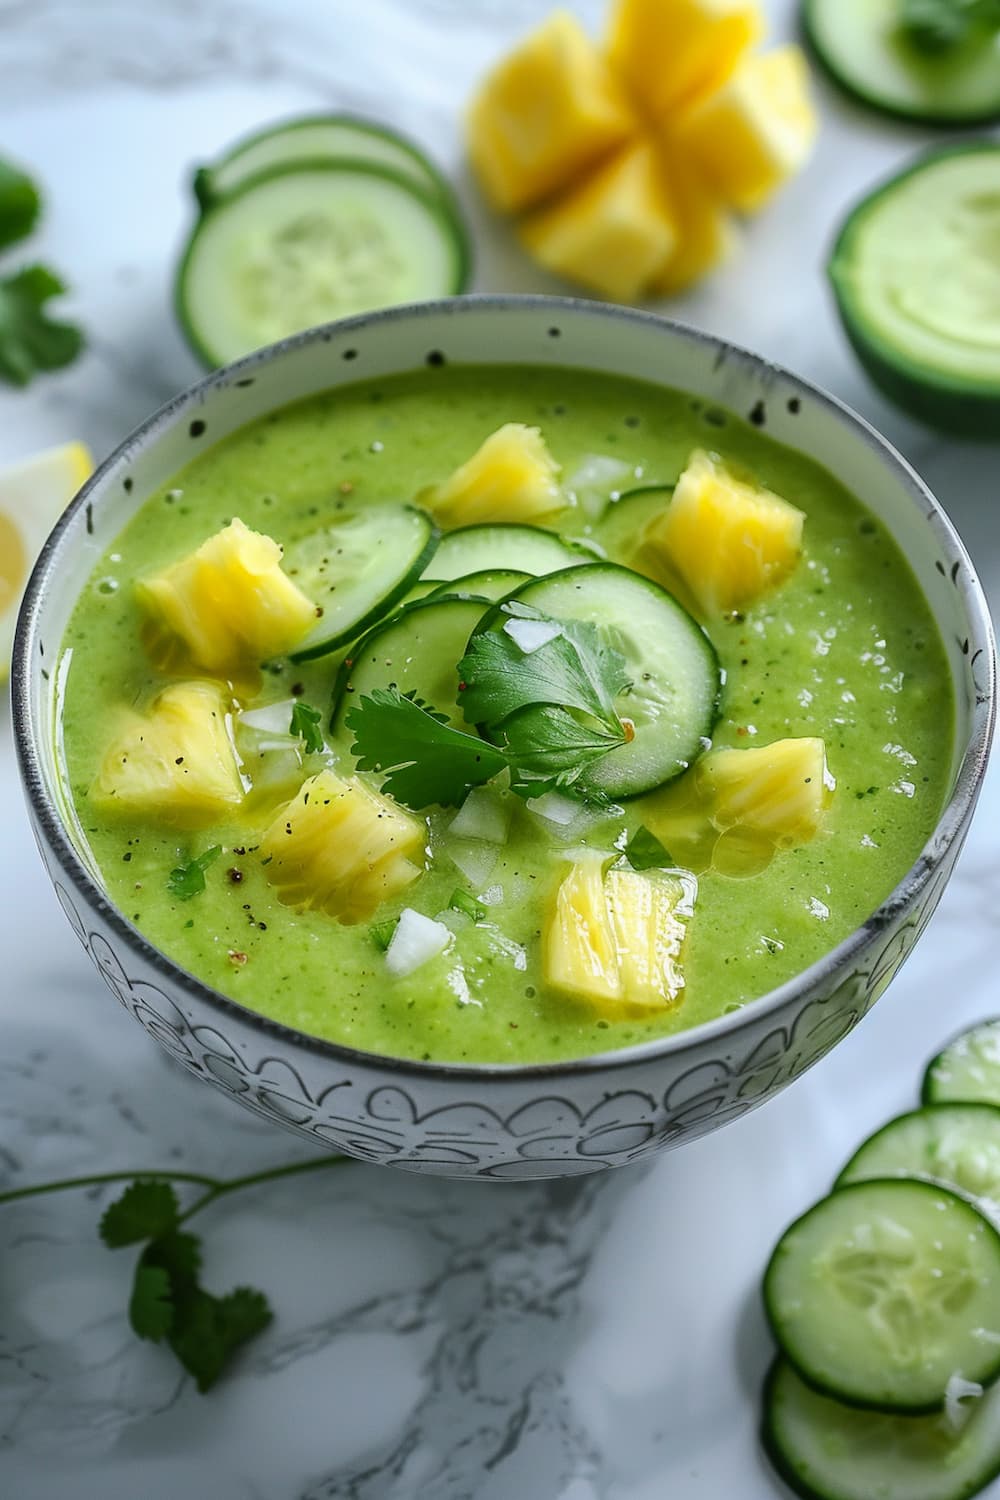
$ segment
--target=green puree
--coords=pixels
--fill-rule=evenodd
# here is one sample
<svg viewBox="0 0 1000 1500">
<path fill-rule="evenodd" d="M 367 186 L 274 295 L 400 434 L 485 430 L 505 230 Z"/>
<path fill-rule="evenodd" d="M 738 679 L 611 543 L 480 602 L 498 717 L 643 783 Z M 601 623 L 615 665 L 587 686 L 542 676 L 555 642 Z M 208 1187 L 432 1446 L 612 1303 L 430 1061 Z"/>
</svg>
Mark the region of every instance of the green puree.
<svg viewBox="0 0 1000 1500">
<path fill-rule="evenodd" d="M 340 390 L 282 410 L 206 451 L 142 507 L 96 570 L 73 615 L 64 645 L 72 650 L 63 723 L 68 781 L 91 847 L 113 899 L 148 937 L 187 970 L 254 1009 L 318 1036 L 385 1054 L 445 1060 L 542 1062 L 625 1046 L 697 1024 L 758 997 L 820 958 L 874 910 L 914 860 L 934 826 L 946 792 L 951 752 L 951 686 L 941 642 L 917 584 L 888 536 L 828 472 L 736 419 L 652 386 L 575 371 L 446 367 Z M 345 927 L 323 914 L 294 912 L 276 902 L 255 849 L 262 828 L 246 818 L 192 834 L 160 825 L 117 822 L 88 805 L 88 792 L 119 705 L 146 702 L 162 683 L 144 659 L 130 582 L 191 551 L 235 515 L 286 544 L 317 525 L 353 486 L 349 503 L 399 501 L 444 478 L 504 421 L 537 425 L 568 476 L 587 454 L 614 455 L 635 466 L 636 483 L 673 482 L 695 446 L 714 448 L 806 512 L 805 555 L 790 580 L 739 619 L 711 628 L 728 680 L 715 745 L 746 748 L 789 736 L 822 735 L 837 786 L 824 834 L 807 846 L 779 854 L 762 874 L 743 879 L 704 874 L 684 953 L 686 993 L 677 1008 L 647 1019 L 608 1018 L 547 990 L 541 974 L 539 936 L 547 903 L 566 865 L 536 819 L 519 810 L 493 874 L 488 926 L 460 930 L 452 956 L 434 958 L 407 978 L 391 979 L 368 926 Z M 325 712 L 338 657 L 301 666 L 277 664 L 265 674 L 261 702 L 287 698 L 294 687 Z M 467 882 L 444 855 L 378 916 L 381 921 L 407 905 L 434 917 Z M 216 843 L 224 852 L 205 870 L 206 890 L 184 903 L 167 893 L 168 872 Z M 602 847 L 642 822 L 641 798 L 598 836 Z M 587 535 L 588 520 L 580 509 L 566 512 L 560 527 L 567 535 Z M 464 966 L 469 997 L 459 999 L 449 978 L 457 954 Z"/>
</svg>

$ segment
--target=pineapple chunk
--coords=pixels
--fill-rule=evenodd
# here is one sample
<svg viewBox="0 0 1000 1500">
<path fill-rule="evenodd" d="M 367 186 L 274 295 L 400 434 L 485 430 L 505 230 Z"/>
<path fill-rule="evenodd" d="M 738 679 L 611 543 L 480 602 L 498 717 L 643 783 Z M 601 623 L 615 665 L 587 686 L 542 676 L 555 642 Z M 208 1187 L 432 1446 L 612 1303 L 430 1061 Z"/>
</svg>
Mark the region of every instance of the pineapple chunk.
<svg viewBox="0 0 1000 1500">
<path fill-rule="evenodd" d="M 757 5 L 743 0 L 615 0 L 611 13 L 607 42 L 609 60 L 642 110 L 657 120 L 684 103 L 717 90 L 733 71 L 742 55 L 758 38 L 764 27 Z"/>
<path fill-rule="evenodd" d="M 677 244 L 650 281 L 648 291 L 655 295 L 669 296 L 679 293 L 719 266 L 730 257 L 737 242 L 737 232 L 729 214 L 715 192 L 707 188 L 685 154 L 664 140 L 663 157 L 666 180 L 679 227 Z"/>
<path fill-rule="evenodd" d="M 131 713 L 124 727 L 109 744 L 90 793 L 94 801 L 134 816 L 155 816 L 185 826 L 204 823 L 240 805 L 245 794 L 229 729 L 229 703 L 218 686 L 203 680 L 171 684 L 160 693 L 147 715 Z"/>
<path fill-rule="evenodd" d="M 603 856 L 592 852 L 575 861 L 560 885 L 544 937 L 544 965 L 547 982 L 563 992 L 608 1011 L 662 1009 L 675 1003 L 685 986 L 680 961 L 686 922 L 692 915 L 696 884 L 687 872 L 639 872 L 615 868 L 603 875 Z"/>
<path fill-rule="evenodd" d="M 804 513 L 774 493 L 734 476 L 717 457 L 702 450 L 693 451 L 666 510 L 646 527 L 644 543 L 662 563 L 676 570 L 699 609 L 708 617 L 742 608 L 787 577 L 797 563 L 801 548 Z"/>
<path fill-rule="evenodd" d="M 771 840 L 776 848 L 791 848 L 811 841 L 819 830 L 836 784 L 827 767 L 824 740 L 814 737 L 787 738 L 759 748 L 718 750 L 700 759 L 696 773 L 700 791 L 709 799 L 714 824 L 720 831 L 738 827 Z"/>
<path fill-rule="evenodd" d="M 657 270 L 669 259 L 679 243 L 679 232 L 654 147 L 642 142 L 613 157 L 578 187 L 526 219 L 519 230 L 525 246 L 545 267 L 617 301 L 627 302 L 639 297 Z"/>
<path fill-rule="evenodd" d="M 727 203 L 744 212 L 756 211 L 788 177 L 800 169 L 811 152 L 819 124 L 808 94 L 808 68 L 801 50 L 792 44 L 746 60 L 718 93 L 695 104 L 678 125 L 678 141 Z"/>
<path fill-rule="evenodd" d="M 471 458 L 459 467 L 445 482 L 420 497 L 442 526 L 451 527 L 483 522 L 531 522 L 564 506 L 565 501 L 558 484 L 559 467 L 552 458 L 538 429 L 518 423 L 506 423 L 490 435 Z"/>
<path fill-rule="evenodd" d="M 279 812 L 262 837 L 261 852 L 267 875 L 283 904 L 322 910 L 346 924 L 367 920 L 382 901 L 398 893 L 421 874 L 426 831 L 423 822 L 410 816 L 389 798 L 373 790 L 357 777 L 345 779 L 326 769 L 304 782 L 296 797 Z"/>
<path fill-rule="evenodd" d="M 251 530 L 236 517 L 228 526 L 208 539 L 193 553 L 135 586 L 141 603 L 166 636 L 184 644 L 191 662 L 213 673 L 228 674 L 287 651 L 316 624 L 316 608 L 280 568 L 282 549 L 272 538 Z"/>
<path fill-rule="evenodd" d="M 578 21 L 566 11 L 556 11 L 487 77 L 473 103 L 468 120 L 470 156 L 487 195 L 499 210 L 516 211 L 535 204 L 570 181 L 626 139 L 637 125 L 613 75 Z"/>
</svg>

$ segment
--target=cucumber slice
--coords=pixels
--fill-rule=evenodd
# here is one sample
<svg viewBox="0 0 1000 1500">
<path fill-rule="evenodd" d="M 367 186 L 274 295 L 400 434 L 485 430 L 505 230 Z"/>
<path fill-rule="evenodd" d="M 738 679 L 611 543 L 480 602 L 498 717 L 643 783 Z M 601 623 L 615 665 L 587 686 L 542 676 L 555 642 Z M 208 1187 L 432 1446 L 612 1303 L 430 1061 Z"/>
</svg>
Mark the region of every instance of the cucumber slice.
<svg viewBox="0 0 1000 1500">
<path fill-rule="evenodd" d="M 782 1352 L 809 1385 L 849 1404 L 912 1414 L 941 1408 L 950 1377 L 957 1374 L 986 1386 L 1000 1375 L 1000 1233 L 964 1198 L 937 1184 L 891 1177 L 845 1186 L 814 1206 L 784 1233 L 771 1258 L 764 1278 L 764 1302 L 769 1323 Z"/>
<path fill-rule="evenodd" d="M 500 569 L 517 571 L 536 576 L 594 562 L 596 558 L 587 549 L 565 542 L 551 532 L 525 525 L 484 523 L 461 528 L 446 533 L 427 572 L 439 581 L 453 581 L 475 572 Z"/>
<path fill-rule="evenodd" d="M 679 776 L 707 746 L 718 712 L 721 689 L 720 665 L 712 644 L 698 623 L 658 584 L 616 564 L 596 562 L 584 570 L 573 568 L 530 581 L 512 597 L 558 620 L 585 620 L 603 628 L 626 661 L 633 688 L 617 701 L 618 712 L 635 725 L 634 740 L 597 760 L 578 785 L 616 800 L 636 796 Z M 497 607 L 482 622 L 480 629 L 499 628 L 504 620 Z"/>
<path fill-rule="evenodd" d="M 192 186 L 201 208 L 206 209 L 261 173 L 293 163 L 325 163 L 333 159 L 349 158 L 372 166 L 388 167 L 425 191 L 452 203 L 452 194 L 443 177 L 413 142 L 382 124 L 344 114 L 318 114 L 286 120 L 239 140 L 219 161 L 197 169 Z"/>
<path fill-rule="evenodd" d="M 420 577 L 437 544 L 439 533 L 427 514 L 412 507 L 404 506 L 361 510 L 287 544 L 284 551 L 283 567 L 305 595 L 317 605 L 318 624 L 292 655 L 292 660 L 301 661 L 320 656 L 355 638 L 388 611 Z"/>
<path fill-rule="evenodd" d="M 419 578 L 407 591 L 399 601 L 401 607 L 421 600 L 428 597 L 437 590 L 437 585 L 431 580 Z"/>
<path fill-rule="evenodd" d="M 530 580 L 532 574 L 510 569 L 488 569 L 468 574 L 449 582 L 434 584 L 429 580 L 424 581 L 432 584 L 429 597 L 456 596 L 473 597 L 495 603 L 510 594 Z"/>
<path fill-rule="evenodd" d="M 925 1104 L 938 1104 L 948 1102 L 980 1102 L 1000 1106 L 1000 1018 L 981 1023 L 960 1034 L 929 1063 L 923 1080 L 922 1099 Z"/>
<path fill-rule="evenodd" d="M 440 297 L 465 290 L 470 257 L 465 229 L 444 203 L 394 170 L 348 159 L 319 164 L 291 163 L 251 178 L 204 212 L 189 241 L 177 275 L 176 303 L 181 325 L 195 353 L 209 366 L 226 363 L 258 347 L 314 325 L 391 304 Z"/>
<path fill-rule="evenodd" d="M 996 437 L 1000 430 L 1000 272 L 993 247 L 998 230 L 998 186 L 1000 182 L 1000 144 L 982 142 L 953 147 L 925 156 L 878 188 L 853 209 L 842 226 L 827 267 L 845 332 L 871 378 L 889 397 L 921 421 L 967 436 Z"/>
<path fill-rule="evenodd" d="M 651 520 L 660 515 L 669 504 L 674 489 L 674 485 L 650 485 L 629 489 L 610 503 L 595 531 L 596 539 L 608 554 L 616 560 L 629 562 L 642 550 L 644 530 Z"/>
<path fill-rule="evenodd" d="M 366 634 L 342 664 L 335 682 L 332 727 L 334 734 L 344 733 L 343 718 L 352 705 L 377 688 L 397 687 L 402 693 L 415 693 L 425 704 L 446 715 L 454 726 L 467 729 L 457 702 L 459 682 L 457 664 L 463 657 L 468 639 L 488 606 L 481 600 L 451 598 L 427 599 L 407 606 Z"/>
<path fill-rule="evenodd" d="M 983 23 L 970 26 L 967 38 L 954 47 L 928 53 L 910 42 L 901 28 L 902 0 L 804 0 L 803 15 L 804 32 L 813 51 L 830 76 L 849 93 L 882 112 L 930 124 L 961 126 L 1000 118 L 1000 55 L 996 43 L 996 28 Z"/>
<path fill-rule="evenodd" d="M 985 1199 L 1000 1207 L 1000 1108 L 986 1103 L 945 1103 L 929 1106 L 897 1117 L 865 1141 L 839 1174 L 835 1187 L 879 1177 L 928 1177 L 979 1199 Z M 991 1209 L 988 1203 L 983 1205 L 984 1211 Z"/>
<path fill-rule="evenodd" d="M 955 1426 L 943 1412 L 925 1416 L 896 1415 L 846 1406 L 812 1390 L 780 1357 L 772 1367 L 765 1386 L 762 1437 L 765 1449 L 778 1472 L 795 1493 L 807 1500 L 969 1500 L 1000 1474 L 1000 1385 L 995 1385 L 978 1399 L 964 1404 Z"/>
</svg>

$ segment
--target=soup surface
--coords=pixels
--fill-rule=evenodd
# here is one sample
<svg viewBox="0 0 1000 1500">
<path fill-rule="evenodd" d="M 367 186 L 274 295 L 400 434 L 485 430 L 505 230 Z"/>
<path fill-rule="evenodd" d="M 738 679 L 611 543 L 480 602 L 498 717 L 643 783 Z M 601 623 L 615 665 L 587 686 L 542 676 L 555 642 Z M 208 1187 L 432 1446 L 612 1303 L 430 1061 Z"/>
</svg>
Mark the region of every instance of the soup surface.
<svg viewBox="0 0 1000 1500">
<path fill-rule="evenodd" d="M 735 417 L 649 385 L 577 371 L 444 367 L 335 391 L 279 411 L 207 450 L 140 507 L 94 573 L 74 612 L 63 646 L 71 652 L 63 712 L 65 772 L 84 833 L 112 898 L 143 933 L 181 966 L 248 1007 L 317 1036 L 387 1055 L 451 1061 L 544 1062 L 622 1047 L 689 1027 L 747 1004 L 819 959 L 871 913 L 911 865 L 936 822 L 947 789 L 953 718 L 950 680 L 942 646 L 924 598 L 888 534 L 830 473 Z M 641 795 L 573 826 L 541 817 L 516 797 L 505 841 L 478 865 L 448 855 L 450 812 L 429 810 L 427 870 L 375 914 L 381 924 L 405 907 L 439 918 L 458 889 L 480 904 L 482 920 L 451 910 L 452 940 L 445 951 L 398 978 L 391 975 L 369 921 L 346 926 L 324 913 L 281 905 L 260 855 L 261 832 L 274 812 L 257 802 L 197 830 L 114 815 L 91 794 L 112 725 L 125 706 L 146 706 L 167 681 L 141 646 L 143 618 L 133 584 L 191 552 L 234 517 L 288 546 L 346 508 L 398 503 L 445 478 L 506 421 L 537 426 L 580 502 L 544 524 L 567 536 L 603 544 L 613 561 L 622 558 L 621 512 L 586 493 L 596 476 L 615 474 L 617 488 L 675 482 L 695 448 L 712 449 L 805 512 L 803 554 L 789 578 L 745 609 L 705 623 L 726 675 L 713 747 L 748 748 L 799 735 L 822 737 L 835 786 L 819 837 L 779 852 L 754 874 L 702 870 L 682 953 L 683 989 L 677 1003 L 643 1012 L 610 1012 L 546 985 L 541 957 L 542 930 L 570 850 L 582 842 L 612 853 L 649 820 Z M 252 689 L 236 687 L 253 708 L 294 697 L 322 709 L 324 724 L 341 653 L 303 663 L 272 661 Z M 170 873 L 212 845 L 222 852 L 204 871 L 204 888 L 186 900 L 171 892 Z M 345 775 L 354 769 L 349 742 L 331 747 Z"/>
</svg>

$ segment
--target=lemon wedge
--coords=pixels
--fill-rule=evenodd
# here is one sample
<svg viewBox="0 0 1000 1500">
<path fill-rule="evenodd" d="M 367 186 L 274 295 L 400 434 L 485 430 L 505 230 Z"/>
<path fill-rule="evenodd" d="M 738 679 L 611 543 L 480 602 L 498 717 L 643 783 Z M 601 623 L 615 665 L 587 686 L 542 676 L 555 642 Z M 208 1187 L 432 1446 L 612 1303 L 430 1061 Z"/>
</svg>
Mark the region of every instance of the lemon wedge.
<svg viewBox="0 0 1000 1500">
<path fill-rule="evenodd" d="M 93 459 L 83 443 L 73 442 L 47 450 L 0 472 L 0 683 L 9 677 L 10 658 L 18 609 L 30 571 L 49 533 L 68 503 L 93 470 Z"/>
</svg>

